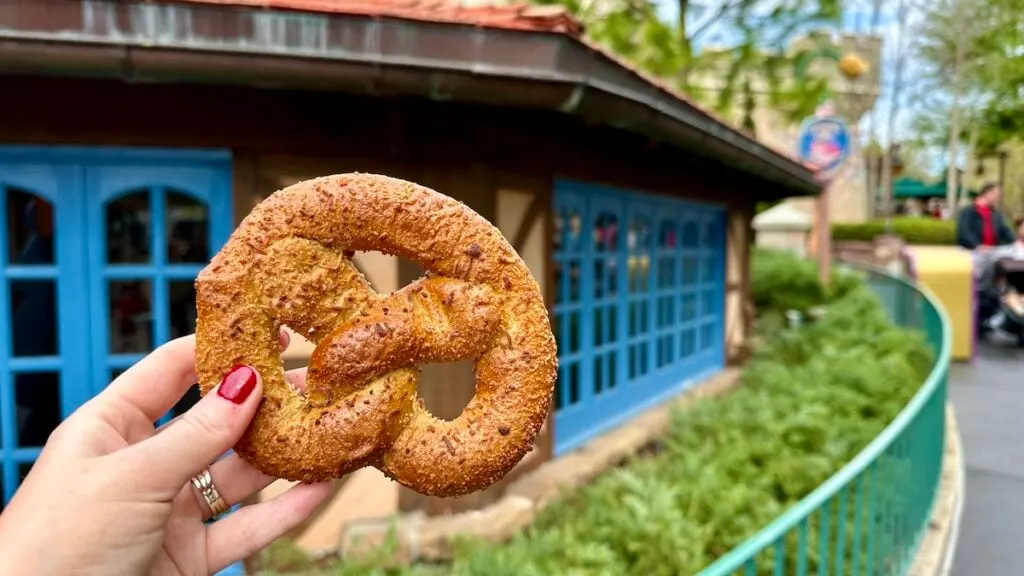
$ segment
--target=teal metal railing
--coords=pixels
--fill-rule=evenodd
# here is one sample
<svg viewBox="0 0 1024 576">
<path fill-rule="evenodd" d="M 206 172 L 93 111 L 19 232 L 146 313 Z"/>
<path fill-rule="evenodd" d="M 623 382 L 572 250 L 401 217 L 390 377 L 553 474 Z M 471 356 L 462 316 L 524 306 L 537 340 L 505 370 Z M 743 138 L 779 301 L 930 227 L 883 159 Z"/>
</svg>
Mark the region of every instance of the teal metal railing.
<svg viewBox="0 0 1024 576">
<path fill-rule="evenodd" d="M 925 382 L 895 419 L 866 448 L 828 480 L 761 531 L 702 571 L 699 576 L 754 575 L 906 575 L 928 525 L 941 478 L 944 449 L 946 404 L 951 345 L 951 328 L 943 307 L 927 288 L 877 270 L 861 269 L 892 320 L 902 326 L 923 331 L 934 353 L 934 364 Z"/>
</svg>

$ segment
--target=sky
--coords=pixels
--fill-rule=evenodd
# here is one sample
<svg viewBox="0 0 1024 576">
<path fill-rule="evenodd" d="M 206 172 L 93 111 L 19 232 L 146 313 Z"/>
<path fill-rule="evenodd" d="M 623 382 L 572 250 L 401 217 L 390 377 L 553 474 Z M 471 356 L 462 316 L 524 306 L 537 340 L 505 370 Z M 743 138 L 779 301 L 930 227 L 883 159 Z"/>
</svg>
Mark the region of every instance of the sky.
<svg viewBox="0 0 1024 576">
<path fill-rule="evenodd" d="M 882 142 L 889 142 L 889 137 L 887 129 L 895 76 L 894 68 L 899 38 L 899 27 L 897 16 L 899 0 L 883 0 L 877 30 L 883 39 L 882 89 L 874 110 L 876 131 Z M 921 75 L 921 64 L 910 57 L 904 59 L 903 82 L 900 105 L 894 132 L 896 140 L 910 136 L 910 124 L 914 114 L 913 79 Z M 873 8 L 873 0 L 845 0 L 846 7 L 842 19 L 841 30 L 845 32 L 862 33 L 870 32 Z M 726 0 L 697 0 L 689 16 L 688 28 L 700 27 L 711 17 L 719 5 Z M 724 27 L 712 25 L 702 41 L 722 45 L 737 41 L 736 36 Z M 678 3 L 674 0 L 658 0 L 658 9 L 664 19 L 671 21 L 678 21 Z M 911 9 L 908 13 L 904 42 L 920 20 L 920 14 Z M 861 122 L 862 134 L 867 132 L 867 117 Z M 766 9 L 770 8 L 773 0 L 764 0 Z"/>
</svg>

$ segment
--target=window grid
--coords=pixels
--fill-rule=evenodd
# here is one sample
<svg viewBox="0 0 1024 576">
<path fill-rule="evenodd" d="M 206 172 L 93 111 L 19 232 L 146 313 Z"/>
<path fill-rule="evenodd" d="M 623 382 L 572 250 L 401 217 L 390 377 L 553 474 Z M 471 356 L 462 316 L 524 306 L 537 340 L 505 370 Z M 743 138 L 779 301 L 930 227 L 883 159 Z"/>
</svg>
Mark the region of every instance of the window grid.
<svg viewBox="0 0 1024 576">
<path fill-rule="evenodd" d="M 75 240 L 64 228 L 60 219 L 69 213 L 69 206 L 57 203 L 57 189 L 67 183 L 68 169 L 5 164 L 0 167 L 0 291 L 0 452 L 0 511 L 9 501 L 37 458 L 49 432 L 82 400 L 73 388 L 73 376 L 79 374 L 80 364 L 71 352 L 77 348 L 72 333 L 62 328 L 80 322 L 77 310 L 70 309 L 68 296 L 75 288 L 60 278 L 76 275 L 80 262 L 67 253 Z M 43 233 L 40 224 L 49 228 L 49 233 Z"/>
<path fill-rule="evenodd" d="M 724 301 L 724 210 L 719 206 L 701 205 L 674 198 L 629 193 L 573 183 L 560 183 L 555 192 L 554 239 L 555 288 L 554 322 L 559 351 L 560 370 L 556 403 L 555 452 L 567 449 L 702 376 L 720 369 L 724 363 L 723 321 Z"/>
</svg>

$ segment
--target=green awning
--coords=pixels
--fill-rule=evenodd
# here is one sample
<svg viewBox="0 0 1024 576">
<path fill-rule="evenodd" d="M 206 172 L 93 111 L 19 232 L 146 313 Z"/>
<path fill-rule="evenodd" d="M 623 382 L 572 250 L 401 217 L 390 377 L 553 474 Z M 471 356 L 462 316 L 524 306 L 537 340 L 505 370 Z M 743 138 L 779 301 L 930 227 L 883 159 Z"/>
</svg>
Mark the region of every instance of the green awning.
<svg viewBox="0 0 1024 576">
<path fill-rule="evenodd" d="M 893 196 L 898 199 L 915 198 L 933 198 L 931 197 L 945 198 L 947 192 L 945 179 L 933 184 L 928 184 L 919 180 L 910 178 L 900 178 L 895 181 L 893 187 Z M 974 196 L 976 191 L 967 190 L 968 196 Z"/>
</svg>

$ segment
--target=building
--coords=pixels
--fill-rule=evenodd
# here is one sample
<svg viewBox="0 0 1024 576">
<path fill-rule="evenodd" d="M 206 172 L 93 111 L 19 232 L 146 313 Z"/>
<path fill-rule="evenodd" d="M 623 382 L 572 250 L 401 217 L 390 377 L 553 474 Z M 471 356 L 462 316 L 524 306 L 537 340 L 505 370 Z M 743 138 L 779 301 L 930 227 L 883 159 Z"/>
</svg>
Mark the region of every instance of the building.
<svg viewBox="0 0 1024 576">
<path fill-rule="evenodd" d="M 860 146 L 862 121 L 876 104 L 881 88 L 881 67 L 882 39 L 877 35 L 845 33 L 835 34 L 822 30 L 794 38 L 787 45 L 788 54 L 794 58 L 793 68 L 778 70 L 776 80 L 781 84 L 774 86 L 756 70 L 739 79 L 734 85 L 741 86 L 746 79 L 750 81 L 754 102 L 751 110 L 758 141 L 778 150 L 795 151 L 802 125 L 792 117 L 792 112 L 772 100 L 771 95 L 793 87 L 797 79 L 822 82 L 835 107 L 835 114 L 846 122 L 855 143 L 843 165 L 835 175 L 829 191 L 829 218 L 831 222 L 864 222 L 874 214 L 873 196 L 868 190 L 878 186 L 877 180 L 869 177 L 871 159 Z M 715 66 L 693 80 L 696 89 L 704 93 L 707 100 L 712 100 L 725 86 L 723 79 L 729 72 L 732 57 L 730 48 L 709 46 L 706 50 L 712 57 L 717 53 L 721 55 Z M 848 77 L 842 70 L 843 58 L 856 58 L 865 67 L 857 77 Z M 741 95 L 730 110 L 729 117 L 737 125 L 742 122 L 746 103 Z M 789 203 L 809 215 L 815 215 L 814 202 L 804 198 L 795 198 Z M 883 118 L 875 118 L 868 122 L 868 128 L 881 125 Z"/>
<path fill-rule="evenodd" d="M 259 199 L 300 179 L 349 171 L 378 172 L 418 182 L 460 199 L 497 224 L 524 256 L 546 293 L 561 351 L 557 406 L 533 453 L 511 476 L 565 452 L 724 367 L 750 324 L 745 309 L 750 224 L 756 201 L 817 194 L 820 188 L 807 168 L 748 137 L 580 39 L 579 24 L 552 7 L 467 7 L 422 1 L 193 0 L 189 1 L 11 0 L 0 11 L 0 201 L 8 213 L 0 225 L 0 330 L 0 415 L 3 500 L 8 501 L 53 426 L 154 346 L 194 328 L 193 277 Z M 501 491 L 501 486 L 457 500 L 429 499 L 387 483 L 375 470 L 364 470 L 340 484 L 338 497 L 300 535 L 312 548 L 329 539 L 344 515 L 388 513 L 397 507 L 439 513 L 477 506 Z M 454 417 L 473 394 L 473 378 L 465 364 L 425 367 L 420 392 L 438 416 Z M 368 252 L 355 258 L 377 290 L 392 291 L 420 275 L 416 265 Z M 300 364 L 312 347 L 298 340 L 285 355 L 288 364 Z"/>
</svg>

